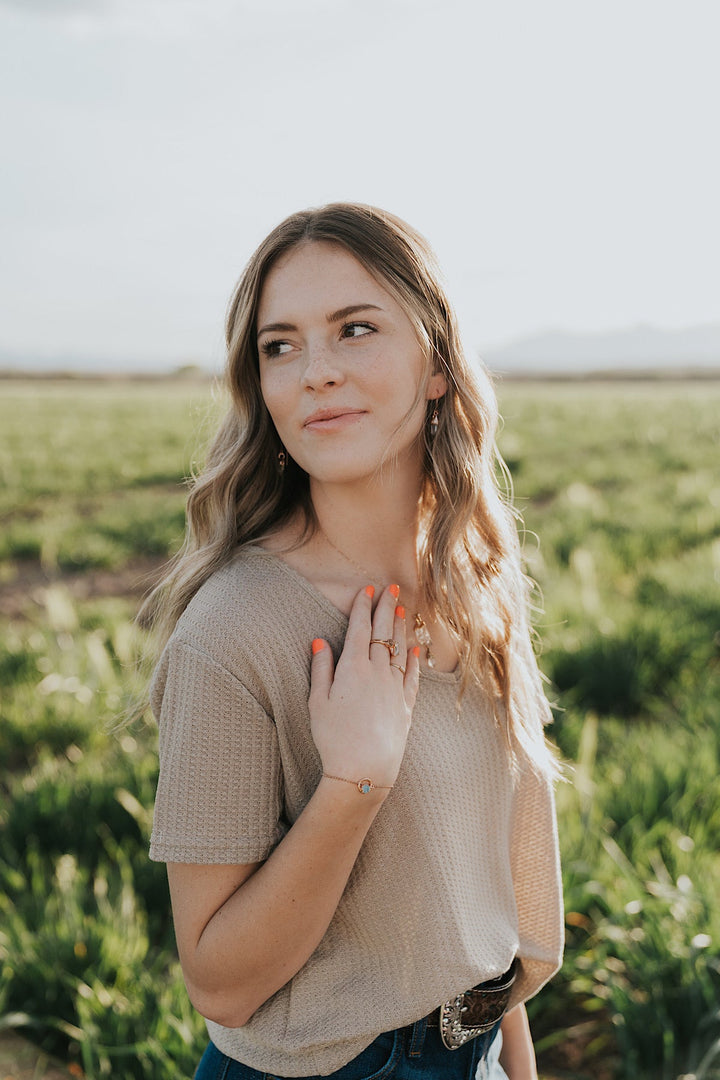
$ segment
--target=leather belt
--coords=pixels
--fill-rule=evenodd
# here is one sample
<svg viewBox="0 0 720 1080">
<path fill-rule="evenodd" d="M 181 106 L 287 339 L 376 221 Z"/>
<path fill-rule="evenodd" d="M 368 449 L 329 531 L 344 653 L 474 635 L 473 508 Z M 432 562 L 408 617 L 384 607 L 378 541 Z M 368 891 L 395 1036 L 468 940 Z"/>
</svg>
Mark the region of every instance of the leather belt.
<svg viewBox="0 0 720 1080">
<path fill-rule="evenodd" d="M 517 970 L 517 958 L 515 958 L 508 971 L 471 989 L 444 1003 L 427 1017 L 427 1028 L 439 1028 L 444 1045 L 451 1050 L 458 1048 L 479 1035 L 491 1030 L 502 1018 L 506 1011 Z"/>
</svg>

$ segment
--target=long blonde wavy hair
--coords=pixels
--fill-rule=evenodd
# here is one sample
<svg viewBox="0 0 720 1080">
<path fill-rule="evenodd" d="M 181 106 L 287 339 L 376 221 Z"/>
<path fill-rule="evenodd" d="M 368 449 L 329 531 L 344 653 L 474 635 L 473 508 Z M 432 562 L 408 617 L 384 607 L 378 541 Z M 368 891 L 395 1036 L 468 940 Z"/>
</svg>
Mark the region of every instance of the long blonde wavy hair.
<svg viewBox="0 0 720 1080">
<path fill-rule="evenodd" d="M 362 204 L 336 203 L 290 215 L 265 238 L 249 261 L 231 299 L 226 320 L 227 362 L 226 381 L 232 404 L 210 448 L 203 473 L 194 481 L 187 503 L 187 530 L 184 544 L 141 609 L 141 622 L 154 628 L 158 645 L 165 644 L 182 612 L 205 581 L 232 558 L 240 545 L 256 541 L 299 512 L 304 516 L 307 536 L 316 527 L 307 474 L 290 458 L 282 475 L 276 465 L 282 446 L 261 394 L 255 320 L 265 279 L 279 257 L 304 242 L 325 242 L 344 247 L 398 301 L 412 322 L 424 353 L 427 373 L 442 371 L 449 387 L 440 402 L 430 401 L 424 435 L 424 481 L 420 504 L 419 585 L 425 604 L 449 629 L 459 650 L 463 690 L 473 680 L 488 690 L 512 754 L 522 748 L 538 770 L 551 774 L 555 766 L 541 728 L 551 718 L 530 640 L 529 611 L 531 583 L 523 573 L 516 516 L 498 480 L 506 471 L 495 444 L 498 415 L 495 393 L 485 368 L 469 366 L 461 345 L 455 316 L 444 291 L 435 258 L 426 240 L 397 216 Z M 435 437 L 428 437 L 430 416 L 438 405 L 438 422 Z M 423 397 L 424 378 L 418 388 L 416 401 Z"/>
</svg>

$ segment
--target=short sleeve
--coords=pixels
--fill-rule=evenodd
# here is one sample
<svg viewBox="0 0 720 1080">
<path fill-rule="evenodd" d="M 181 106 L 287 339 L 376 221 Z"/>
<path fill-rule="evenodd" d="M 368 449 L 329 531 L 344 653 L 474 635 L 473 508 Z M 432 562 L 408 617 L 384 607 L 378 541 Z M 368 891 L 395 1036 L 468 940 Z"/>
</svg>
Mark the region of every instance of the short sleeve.
<svg viewBox="0 0 720 1080">
<path fill-rule="evenodd" d="M 562 962 L 564 931 L 562 884 L 553 786 L 550 780 L 534 771 L 528 763 L 524 763 L 523 772 L 519 780 L 514 809 L 511 838 L 511 863 L 518 918 L 520 972 L 513 991 L 512 1005 L 533 995 L 556 973 Z"/>
<path fill-rule="evenodd" d="M 156 670 L 151 693 L 152 706 L 159 724 L 160 769 L 149 858 L 157 861 L 214 864 L 250 863 L 265 859 L 283 834 L 280 822 L 282 806 L 280 757 L 275 723 L 241 682 L 221 664 L 190 643 L 171 639 Z"/>
</svg>

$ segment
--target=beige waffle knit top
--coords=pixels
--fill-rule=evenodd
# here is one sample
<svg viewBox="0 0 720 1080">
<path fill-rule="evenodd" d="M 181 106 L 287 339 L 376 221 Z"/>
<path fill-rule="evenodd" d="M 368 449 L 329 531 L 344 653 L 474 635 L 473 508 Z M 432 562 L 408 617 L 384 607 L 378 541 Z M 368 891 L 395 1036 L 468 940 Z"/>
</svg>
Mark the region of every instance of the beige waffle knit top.
<svg viewBox="0 0 720 1080">
<path fill-rule="evenodd" d="M 563 936 L 561 890 L 553 796 L 550 785 L 526 767 L 512 775 L 503 741 L 481 690 L 470 688 L 457 715 L 458 676 L 423 670 L 404 759 L 398 777 L 369 830 L 335 914 L 319 946 L 299 972 L 238 1029 L 207 1022 L 211 1039 L 224 1053 L 260 1071 L 290 1077 L 332 1073 L 361 1052 L 379 1033 L 412 1023 L 458 993 L 507 970 L 516 952 L 521 961 L 511 1006 L 535 994 L 560 966 Z M 308 708 L 311 641 L 323 636 L 340 656 L 348 620 L 308 581 L 276 556 L 249 546 L 199 590 L 180 619 L 155 671 L 150 700 L 160 728 L 160 772 L 150 853 L 154 860 L 208 864 L 249 863 L 265 859 L 305 808 L 321 777 L 321 762 L 311 735 Z"/>
</svg>

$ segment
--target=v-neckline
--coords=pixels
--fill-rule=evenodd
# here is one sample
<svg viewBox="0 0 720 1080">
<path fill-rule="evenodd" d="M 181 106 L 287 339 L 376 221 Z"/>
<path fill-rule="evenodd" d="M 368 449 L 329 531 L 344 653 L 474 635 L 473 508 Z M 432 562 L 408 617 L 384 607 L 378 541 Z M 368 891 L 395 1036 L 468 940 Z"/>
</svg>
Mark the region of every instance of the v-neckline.
<svg viewBox="0 0 720 1080">
<path fill-rule="evenodd" d="M 273 561 L 288 576 L 300 587 L 313 598 L 320 607 L 347 631 L 348 616 L 340 609 L 307 577 L 276 553 L 256 544 L 247 544 L 240 547 L 238 555 L 246 552 L 259 555 Z M 458 682 L 460 678 L 460 667 L 459 663 L 452 672 L 439 671 L 421 666 L 420 673 L 421 678 L 446 682 Z"/>
</svg>

